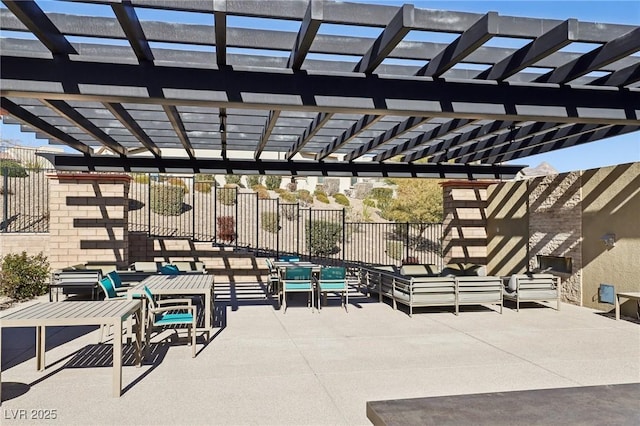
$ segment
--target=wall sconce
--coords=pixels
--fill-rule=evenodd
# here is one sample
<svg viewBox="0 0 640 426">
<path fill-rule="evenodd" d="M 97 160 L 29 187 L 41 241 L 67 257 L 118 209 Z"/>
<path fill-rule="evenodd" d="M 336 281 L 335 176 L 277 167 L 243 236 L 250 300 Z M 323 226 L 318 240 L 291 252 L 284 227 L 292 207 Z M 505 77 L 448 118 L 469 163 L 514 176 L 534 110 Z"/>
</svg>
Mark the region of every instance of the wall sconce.
<svg viewBox="0 0 640 426">
<path fill-rule="evenodd" d="M 608 233 L 603 235 L 599 240 L 603 241 L 606 247 L 615 247 L 616 237 L 614 233 Z"/>
</svg>

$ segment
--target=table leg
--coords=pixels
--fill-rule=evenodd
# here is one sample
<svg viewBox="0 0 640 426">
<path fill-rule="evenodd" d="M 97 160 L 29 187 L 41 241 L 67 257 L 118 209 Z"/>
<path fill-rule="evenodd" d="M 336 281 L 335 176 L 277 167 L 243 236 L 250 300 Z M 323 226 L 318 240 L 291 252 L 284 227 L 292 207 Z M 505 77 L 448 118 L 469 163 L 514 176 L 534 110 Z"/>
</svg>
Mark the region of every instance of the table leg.
<svg viewBox="0 0 640 426">
<path fill-rule="evenodd" d="M 212 311 L 213 299 L 212 294 L 213 290 L 212 290 L 205 293 L 205 327 L 207 330 L 211 330 L 212 326 Z"/>
<path fill-rule="evenodd" d="M 620 302 L 619 297 L 616 293 L 615 300 L 615 319 L 618 320 L 620 319 Z"/>
<path fill-rule="evenodd" d="M 136 349 L 136 363 L 137 367 L 141 367 L 142 337 L 142 330 L 141 326 L 142 320 L 142 307 L 136 311 L 137 324 L 136 331 L 136 343 L 135 341 Z"/>
<path fill-rule="evenodd" d="M 122 382 L 122 328 L 123 326 L 121 318 L 120 320 L 114 321 L 113 356 L 113 396 L 118 398 L 121 394 Z"/>
<path fill-rule="evenodd" d="M 46 338 L 45 340 L 46 332 L 46 326 L 36 326 L 36 362 L 38 371 L 43 371 L 45 368 L 45 354 Z"/>
</svg>

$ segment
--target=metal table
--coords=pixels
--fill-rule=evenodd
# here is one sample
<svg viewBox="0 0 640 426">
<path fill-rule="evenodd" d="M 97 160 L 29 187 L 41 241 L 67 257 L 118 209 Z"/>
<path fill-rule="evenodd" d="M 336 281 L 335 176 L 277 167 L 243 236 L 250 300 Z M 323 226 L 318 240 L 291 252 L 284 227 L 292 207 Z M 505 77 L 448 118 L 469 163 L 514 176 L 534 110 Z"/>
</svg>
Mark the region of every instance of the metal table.
<svg viewBox="0 0 640 426">
<path fill-rule="evenodd" d="M 36 327 L 36 362 L 38 371 L 42 371 L 46 368 L 45 357 L 45 338 L 47 326 L 60 326 L 113 325 L 114 332 L 113 345 L 113 396 L 117 397 L 121 396 L 122 382 L 122 336 L 123 322 L 135 314 L 141 322 L 141 301 L 80 301 L 70 302 L 60 302 L 40 303 L 8 314 L 0 318 L 0 332 L 3 327 Z M 136 326 L 136 366 L 141 366 L 141 328 Z"/>
</svg>

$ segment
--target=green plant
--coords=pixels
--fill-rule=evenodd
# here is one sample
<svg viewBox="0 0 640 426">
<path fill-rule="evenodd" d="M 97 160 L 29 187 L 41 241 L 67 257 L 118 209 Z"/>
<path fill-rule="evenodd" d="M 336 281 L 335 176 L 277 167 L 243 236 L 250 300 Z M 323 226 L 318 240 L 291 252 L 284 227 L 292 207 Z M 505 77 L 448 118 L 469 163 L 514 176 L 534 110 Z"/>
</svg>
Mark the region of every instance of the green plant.
<svg viewBox="0 0 640 426">
<path fill-rule="evenodd" d="M 368 207 L 375 208 L 376 206 L 376 201 L 370 198 L 367 198 L 363 200 L 363 206 Z"/>
<path fill-rule="evenodd" d="M 307 220 L 307 237 L 306 239 L 307 245 L 312 255 L 324 255 L 337 253 L 339 250 L 337 244 L 341 237 L 342 231 L 342 224 L 335 222 L 322 220 L 316 221 Z"/>
<path fill-rule="evenodd" d="M 226 174 L 225 179 L 226 184 L 231 184 L 240 185 L 242 176 L 240 175 L 227 175 Z"/>
<path fill-rule="evenodd" d="M 13 177 L 17 177 L 21 178 L 29 176 L 28 175 L 25 168 L 18 162 L 13 160 L 2 160 L 0 163 L 0 175 L 4 176 Z"/>
<path fill-rule="evenodd" d="M 311 191 L 305 190 L 299 190 L 297 194 L 298 194 L 298 199 L 303 205 L 307 206 L 312 204 L 313 202 L 313 197 L 310 192 Z"/>
<path fill-rule="evenodd" d="M 402 258 L 403 254 L 403 243 L 399 241 L 387 241 L 386 244 L 386 249 L 385 251 L 387 255 L 396 260 L 400 260 Z"/>
<path fill-rule="evenodd" d="M 284 191 L 280 193 L 280 198 L 284 201 L 290 203 L 295 203 L 297 200 L 297 195 L 288 191 Z"/>
<path fill-rule="evenodd" d="M 169 177 L 165 182 L 169 185 L 178 186 L 184 188 L 185 192 L 185 193 L 189 193 L 188 185 L 185 183 L 183 179 L 176 177 Z"/>
<path fill-rule="evenodd" d="M 46 256 L 41 252 L 34 256 L 30 256 L 24 251 L 20 254 L 8 254 L 2 258 L 2 269 L 0 272 L 0 293 L 15 300 L 23 300 L 32 298 L 46 293 L 48 289 L 48 282 L 50 271 L 49 263 Z"/>
<path fill-rule="evenodd" d="M 221 204 L 228 205 L 232 205 L 236 203 L 237 193 L 236 188 L 225 188 L 218 189 L 218 198 Z"/>
<path fill-rule="evenodd" d="M 183 211 L 183 204 L 185 193 L 185 188 L 181 186 L 158 184 L 151 185 L 150 206 L 152 211 L 158 214 L 168 216 L 179 216 Z"/>
<path fill-rule="evenodd" d="M 316 189 L 316 190 L 314 193 L 315 196 L 318 201 L 327 204 L 331 203 L 330 202 L 328 198 L 328 197 L 324 191 Z"/>
<path fill-rule="evenodd" d="M 255 185 L 260 185 L 261 181 L 261 176 L 259 175 L 251 175 L 247 177 L 247 185 L 248 187 L 253 189 Z"/>
<path fill-rule="evenodd" d="M 333 197 L 336 202 L 337 203 L 344 206 L 349 206 L 350 204 L 349 200 L 348 199 L 345 195 L 340 193 L 337 193 L 333 195 Z"/>
<path fill-rule="evenodd" d="M 141 184 L 148 184 L 150 183 L 150 179 L 148 174 L 144 173 L 133 173 L 132 175 L 134 182 Z"/>
<path fill-rule="evenodd" d="M 265 178 L 265 184 L 268 190 L 274 190 L 280 187 L 282 181 L 282 177 L 270 175 Z"/>
<path fill-rule="evenodd" d="M 217 218 L 217 234 L 220 239 L 224 241 L 232 242 L 235 238 L 235 219 L 231 216 L 222 216 Z"/>
<path fill-rule="evenodd" d="M 268 232 L 273 233 L 277 233 L 280 228 L 279 224 L 278 215 L 276 212 L 264 212 L 261 214 L 262 224 L 262 228 Z"/>
</svg>

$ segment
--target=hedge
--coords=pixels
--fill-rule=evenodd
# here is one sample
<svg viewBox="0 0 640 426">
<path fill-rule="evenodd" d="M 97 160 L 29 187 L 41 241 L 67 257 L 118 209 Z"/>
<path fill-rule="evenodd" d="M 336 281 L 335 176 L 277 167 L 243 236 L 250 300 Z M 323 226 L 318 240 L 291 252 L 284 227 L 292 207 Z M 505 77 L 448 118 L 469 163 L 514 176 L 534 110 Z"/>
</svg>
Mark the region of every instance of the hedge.
<svg viewBox="0 0 640 426">
<path fill-rule="evenodd" d="M 151 185 L 150 206 L 152 211 L 158 214 L 168 216 L 179 216 L 183 211 L 183 204 L 185 193 L 185 188 L 181 186 L 159 184 Z"/>
</svg>

